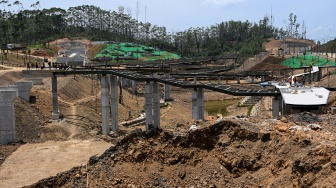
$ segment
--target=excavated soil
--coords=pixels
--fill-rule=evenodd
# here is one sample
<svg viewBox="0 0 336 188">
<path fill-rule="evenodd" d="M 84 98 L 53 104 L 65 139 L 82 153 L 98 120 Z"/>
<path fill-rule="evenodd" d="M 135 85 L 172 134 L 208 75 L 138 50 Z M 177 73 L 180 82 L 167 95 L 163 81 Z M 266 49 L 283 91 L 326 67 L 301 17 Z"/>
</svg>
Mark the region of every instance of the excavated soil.
<svg viewBox="0 0 336 188">
<path fill-rule="evenodd" d="M 100 83 L 95 79 L 84 76 L 58 78 L 59 106 L 64 121 L 58 122 L 50 121 L 52 107 L 51 86 L 50 78 L 43 79 L 44 84 L 32 87 L 30 103 L 20 99 L 15 99 L 15 108 L 17 135 L 18 141 L 4 146 L 0 146 L 0 187 L 164 187 L 335 187 L 336 165 L 335 146 L 335 129 L 336 115 L 330 114 L 330 106 L 336 106 L 336 94 L 332 91 L 323 115 L 316 115 L 305 112 L 275 119 L 265 116 L 247 117 L 247 109 L 232 105 L 227 109 L 231 112 L 222 122 L 215 124 L 216 117 L 206 117 L 207 121 L 192 121 L 191 116 L 191 91 L 172 87 L 171 94 L 174 100 L 161 110 L 161 129 L 146 134 L 144 125 L 133 127 L 120 126 L 120 131 L 107 136 L 101 135 L 101 116 Z M 143 84 L 139 84 L 139 95 L 131 95 L 128 89 L 123 90 L 123 104 L 119 104 L 119 122 L 128 120 L 129 110 L 134 118 L 139 117 L 144 109 Z M 0 69 L 0 85 L 8 85 L 24 78 L 18 70 L 8 71 Z M 252 68 L 252 70 L 274 70 L 280 67 L 280 57 L 267 57 L 263 62 Z M 205 90 L 205 101 L 233 99 L 232 96 Z M 336 77 L 332 76 L 328 82 L 336 83 Z M 319 83 L 326 84 L 325 78 Z"/>
</svg>

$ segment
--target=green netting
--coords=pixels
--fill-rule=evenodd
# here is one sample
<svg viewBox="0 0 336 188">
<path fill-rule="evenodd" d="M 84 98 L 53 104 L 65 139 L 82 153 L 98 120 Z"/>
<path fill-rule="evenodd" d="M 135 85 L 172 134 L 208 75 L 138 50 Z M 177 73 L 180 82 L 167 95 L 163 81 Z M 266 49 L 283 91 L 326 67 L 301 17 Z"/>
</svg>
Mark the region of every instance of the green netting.
<svg viewBox="0 0 336 188">
<path fill-rule="evenodd" d="M 174 59 L 178 59 L 181 57 L 176 54 L 170 53 L 166 51 L 156 51 L 155 48 L 133 43 L 121 43 L 119 44 L 111 44 L 107 45 L 107 47 L 98 54 L 95 57 L 95 59 L 101 60 L 105 57 L 110 57 L 112 60 L 117 58 L 122 59 L 130 59 L 151 60 L 155 60 Z"/>
<path fill-rule="evenodd" d="M 301 55 L 292 57 L 285 60 L 281 63 L 282 65 L 287 66 L 293 68 L 299 68 L 303 66 L 336 66 L 336 62 L 330 59 L 325 59 L 318 56 L 313 56 L 310 54 L 306 54 L 308 55 Z"/>
</svg>

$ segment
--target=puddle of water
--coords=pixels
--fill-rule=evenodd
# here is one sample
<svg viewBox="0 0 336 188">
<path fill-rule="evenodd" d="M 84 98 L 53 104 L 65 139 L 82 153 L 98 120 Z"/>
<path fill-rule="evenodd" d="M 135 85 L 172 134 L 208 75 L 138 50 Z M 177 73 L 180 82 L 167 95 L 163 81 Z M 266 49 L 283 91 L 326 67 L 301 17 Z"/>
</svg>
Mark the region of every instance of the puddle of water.
<svg viewBox="0 0 336 188">
<path fill-rule="evenodd" d="M 228 106 L 236 104 L 238 101 L 239 100 L 235 100 L 229 99 L 231 100 L 227 99 L 229 100 L 213 101 L 205 102 L 204 107 L 205 111 L 209 112 L 208 113 L 208 115 L 215 116 L 218 114 L 218 113 L 223 115 L 224 116 L 228 115 L 230 113 L 227 110 L 227 108 Z"/>
</svg>

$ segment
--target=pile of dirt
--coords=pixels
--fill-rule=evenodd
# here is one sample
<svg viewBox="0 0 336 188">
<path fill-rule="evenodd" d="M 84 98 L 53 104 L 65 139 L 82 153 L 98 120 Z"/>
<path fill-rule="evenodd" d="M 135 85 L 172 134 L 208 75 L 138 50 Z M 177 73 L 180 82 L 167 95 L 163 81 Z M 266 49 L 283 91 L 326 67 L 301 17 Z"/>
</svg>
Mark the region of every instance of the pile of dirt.
<svg viewBox="0 0 336 188">
<path fill-rule="evenodd" d="M 275 130 L 263 130 L 257 125 L 242 119 L 236 118 L 205 127 L 183 134 L 165 131 L 147 134 L 140 131 L 130 134 L 124 137 L 102 155 L 91 157 L 86 166 L 76 167 L 55 177 L 48 178 L 28 187 L 46 187 L 50 186 L 71 187 L 126 187 L 176 187 L 181 186 L 206 187 L 301 187 L 317 185 L 336 186 L 333 178 L 336 173 L 335 142 L 335 137 L 331 141 L 316 134 L 316 138 L 308 136 L 315 130 L 301 131 L 293 131 L 278 129 L 279 125 L 288 125 L 282 121 L 274 120 L 273 126 Z"/>
<path fill-rule="evenodd" d="M 34 56 L 49 57 L 53 57 L 53 53 L 51 52 L 46 51 L 42 50 L 34 50 L 31 54 Z"/>
<path fill-rule="evenodd" d="M 278 70 L 284 68 L 288 68 L 282 65 L 281 66 L 281 62 L 287 58 L 281 57 L 271 56 L 267 56 L 261 63 L 259 63 L 251 68 L 250 71 L 254 71 L 267 70 L 271 71 L 272 70 L 276 70 L 274 71 L 279 72 Z"/>
</svg>

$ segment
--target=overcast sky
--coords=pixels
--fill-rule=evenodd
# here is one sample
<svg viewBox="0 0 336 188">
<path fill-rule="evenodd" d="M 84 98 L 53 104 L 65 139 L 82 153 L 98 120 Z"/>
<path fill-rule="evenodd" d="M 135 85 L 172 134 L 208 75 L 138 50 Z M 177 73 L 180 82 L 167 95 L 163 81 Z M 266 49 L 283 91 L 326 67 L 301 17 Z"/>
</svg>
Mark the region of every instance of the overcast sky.
<svg viewBox="0 0 336 188">
<path fill-rule="evenodd" d="M 307 30 L 307 38 L 321 41 L 323 43 L 335 38 L 336 36 L 335 0 L 244 0 L 39 0 L 41 9 L 45 8 L 58 7 L 63 9 L 83 5 L 92 5 L 100 7 L 105 10 L 117 11 L 119 6 L 124 6 L 126 10 L 131 10 L 132 17 L 136 19 L 137 1 L 139 6 L 139 12 L 138 17 L 139 21 L 145 22 L 145 19 L 152 24 L 166 27 L 168 32 L 182 31 L 192 27 L 205 27 L 232 20 L 237 21 L 239 20 L 244 21 L 257 22 L 266 15 L 273 15 L 274 25 L 279 28 L 285 28 L 288 23 L 289 14 L 294 13 L 297 17 L 299 23 L 305 22 Z M 25 9 L 29 9 L 31 4 L 36 3 L 38 0 L 20 0 Z M 9 0 L 9 3 L 13 3 L 16 0 Z"/>
</svg>

